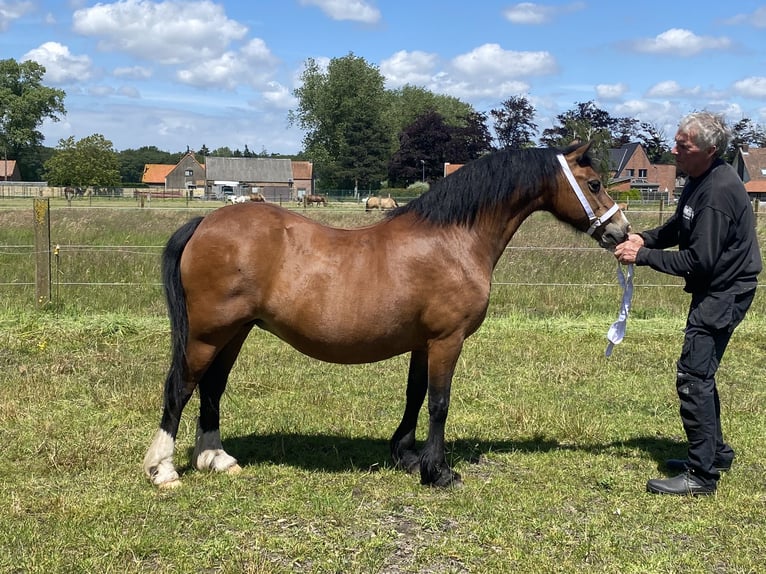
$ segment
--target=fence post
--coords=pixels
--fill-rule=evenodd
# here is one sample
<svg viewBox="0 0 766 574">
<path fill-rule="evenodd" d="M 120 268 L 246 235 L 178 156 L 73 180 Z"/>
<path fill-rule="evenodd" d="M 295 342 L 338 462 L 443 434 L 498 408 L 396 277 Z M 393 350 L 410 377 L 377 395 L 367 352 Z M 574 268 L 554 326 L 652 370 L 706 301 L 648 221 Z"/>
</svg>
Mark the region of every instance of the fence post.
<svg viewBox="0 0 766 574">
<path fill-rule="evenodd" d="M 33 203 L 36 264 L 36 302 L 38 309 L 47 306 L 51 301 L 51 260 L 50 237 L 50 207 L 48 198 L 34 198 Z"/>
</svg>

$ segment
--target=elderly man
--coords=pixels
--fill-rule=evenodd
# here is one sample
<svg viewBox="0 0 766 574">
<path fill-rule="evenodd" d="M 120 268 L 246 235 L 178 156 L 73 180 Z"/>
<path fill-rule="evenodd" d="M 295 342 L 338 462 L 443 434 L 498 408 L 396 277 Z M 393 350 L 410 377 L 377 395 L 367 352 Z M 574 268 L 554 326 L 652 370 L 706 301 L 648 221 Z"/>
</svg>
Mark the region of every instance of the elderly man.
<svg viewBox="0 0 766 574">
<path fill-rule="evenodd" d="M 756 233 L 753 213 L 744 185 L 733 169 L 721 159 L 731 136 L 721 117 L 702 111 L 684 117 L 679 124 L 673 150 L 679 170 L 688 176 L 675 212 L 663 225 L 651 230 L 629 235 L 628 240 L 616 248 L 615 255 L 620 262 L 649 266 L 657 271 L 685 278 L 685 289 L 691 296 L 682 351 L 677 363 L 676 387 L 680 403 L 680 414 L 688 442 L 687 458 L 666 460 L 667 469 L 682 472 L 673 478 L 648 480 L 647 489 L 650 493 L 681 495 L 708 495 L 714 493 L 721 472 L 730 469 L 735 452 L 724 440 L 721 427 L 719 397 L 716 385 L 715 374 L 734 330 L 744 317 L 753 300 L 762 263 Z M 665 250 L 676 245 L 679 250 Z"/>
</svg>

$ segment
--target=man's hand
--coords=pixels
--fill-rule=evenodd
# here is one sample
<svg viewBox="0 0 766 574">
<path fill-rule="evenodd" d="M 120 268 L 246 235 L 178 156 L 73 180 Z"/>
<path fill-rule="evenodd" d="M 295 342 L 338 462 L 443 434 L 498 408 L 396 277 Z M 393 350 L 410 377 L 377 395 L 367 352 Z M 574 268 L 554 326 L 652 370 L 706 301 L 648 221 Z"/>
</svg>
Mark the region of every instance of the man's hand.
<svg viewBox="0 0 766 574">
<path fill-rule="evenodd" d="M 614 253 L 615 257 L 623 264 L 630 264 L 635 263 L 637 254 L 639 250 L 644 244 L 643 238 L 637 234 L 629 234 L 627 240 L 616 246 Z"/>
</svg>

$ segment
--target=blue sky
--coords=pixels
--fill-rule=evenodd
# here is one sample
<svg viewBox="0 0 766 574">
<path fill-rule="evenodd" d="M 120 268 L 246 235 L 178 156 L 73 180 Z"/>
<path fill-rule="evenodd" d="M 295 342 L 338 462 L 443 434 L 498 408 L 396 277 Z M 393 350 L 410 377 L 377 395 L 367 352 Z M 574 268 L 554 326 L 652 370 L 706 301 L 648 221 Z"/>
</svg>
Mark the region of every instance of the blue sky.
<svg viewBox="0 0 766 574">
<path fill-rule="evenodd" d="M 660 126 L 671 140 L 679 117 L 702 108 L 722 113 L 733 122 L 745 117 L 766 126 L 766 2 L 749 1 L 692 3 L 649 0 L 640 3 L 597 0 L 534 3 L 491 0 L 390 1 L 360 0 L 126 0 L 95 2 L 79 0 L 0 0 L 0 58 L 37 61 L 47 68 L 45 84 L 65 90 L 67 114 L 61 122 L 44 122 L 45 145 L 56 146 L 60 138 L 103 134 L 119 150 L 151 145 L 170 152 L 225 147 L 292 154 L 300 150 L 303 133 L 287 124 L 288 110 L 297 108 L 293 92 L 307 57 L 322 62 L 351 53 L 380 68 L 389 89 L 412 83 L 471 103 L 477 111 L 488 112 L 510 96 L 523 95 L 536 107 L 539 130 L 552 126 L 555 116 L 589 100 L 616 117 L 632 117 Z"/>
</svg>

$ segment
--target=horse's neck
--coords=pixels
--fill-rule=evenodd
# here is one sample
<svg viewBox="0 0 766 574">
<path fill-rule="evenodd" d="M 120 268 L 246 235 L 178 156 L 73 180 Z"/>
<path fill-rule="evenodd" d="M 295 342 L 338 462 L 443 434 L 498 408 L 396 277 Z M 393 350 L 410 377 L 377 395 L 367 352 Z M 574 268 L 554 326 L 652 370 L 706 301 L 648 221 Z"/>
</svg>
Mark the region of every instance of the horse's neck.
<svg viewBox="0 0 766 574">
<path fill-rule="evenodd" d="M 514 201 L 507 206 L 498 208 L 481 218 L 475 227 L 478 238 L 484 245 L 489 247 L 488 255 L 491 259 L 493 269 L 499 260 L 513 236 L 524 221 L 533 213 L 542 208 L 542 200 L 522 202 Z"/>
</svg>

